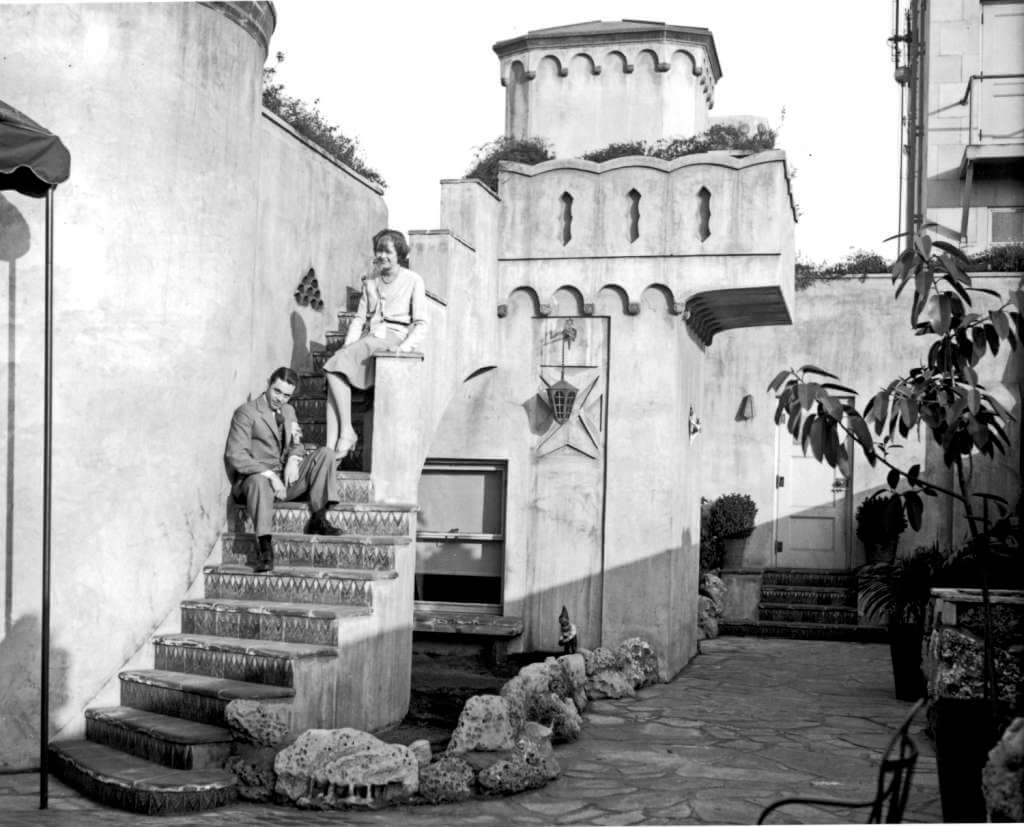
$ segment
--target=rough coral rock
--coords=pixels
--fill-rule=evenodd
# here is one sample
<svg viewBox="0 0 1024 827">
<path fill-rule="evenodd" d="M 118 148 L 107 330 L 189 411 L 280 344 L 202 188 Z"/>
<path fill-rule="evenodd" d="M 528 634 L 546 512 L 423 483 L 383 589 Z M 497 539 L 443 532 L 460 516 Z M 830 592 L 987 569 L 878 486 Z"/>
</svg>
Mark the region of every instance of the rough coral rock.
<svg viewBox="0 0 1024 827">
<path fill-rule="evenodd" d="M 717 637 L 718 631 L 718 623 L 712 599 L 706 595 L 701 595 L 698 600 L 698 628 L 702 638 L 712 638 Z"/>
<path fill-rule="evenodd" d="M 657 656 L 652 646 L 647 642 L 637 637 L 628 639 L 619 645 L 616 652 L 623 657 L 628 657 L 635 666 L 639 673 L 638 681 L 634 685 L 637 689 L 661 682 L 661 671 Z"/>
<path fill-rule="evenodd" d="M 545 754 L 541 746 L 527 739 L 521 739 L 512 758 L 498 762 L 478 774 L 477 783 L 485 791 L 494 794 L 508 795 L 544 786 L 559 775 L 560 767 L 552 755 Z"/>
<path fill-rule="evenodd" d="M 429 740 L 425 739 L 418 739 L 409 744 L 409 748 L 417 760 L 418 764 L 422 767 L 427 766 L 432 761 L 432 748 Z"/>
<path fill-rule="evenodd" d="M 419 785 L 419 795 L 430 803 L 435 804 L 464 801 L 472 796 L 475 773 L 472 767 L 460 757 L 447 755 L 420 770 Z"/>
<path fill-rule="evenodd" d="M 635 697 L 634 680 L 620 669 L 603 669 L 590 676 L 587 683 L 587 693 L 590 699 Z"/>
<path fill-rule="evenodd" d="M 982 785 L 990 822 L 1024 822 L 1024 718 L 1018 717 L 1013 720 L 998 743 L 989 753 L 988 760 L 982 775 Z"/>
<path fill-rule="evenodd" d="M 528 721 L 523 726 L 517 741 L 517 747 L 522 748 L 523 746 L 522 741 L 529 741 L 538 746 L 545 755 L 550 755 L 552 751 L 553 730 L 549 727 L 534 721 Z"/>
<path fill-rule="evenodd" d="M 722 579 L 717 575 L 710 572 L 706 572 L 701 575 L 699 586 L 699 593 L 709 598 L 712 603 L 712 613 L 715 618 L 721 617 L 724 611 L 727 591 L 727 587 Z"/>
<path fill-rule="evenodd" d="M 277 775 L 275 789 L 276 795 L 301 807 L 314 808 L 373 807 L 407 799 L 418 790 L 419 765 L 408 746 L 386 743 L 368 733 L 346 728 L 334 730 L 310 730 L 302 734 L 295 743 L 278 753 L 273 767 Z"/>
<path fill-rule="evenodd" d="M 524 677 L 517 674 L 503 685 L 499 691 L 500 697 L 504 698 L 508 706 L 510 722 L 513 731 L 519 731 L 526 720 L 527 704 L 529 685 Z"/>
<path fill-rule="evenodd" d="M 242 699 L 236 699 L 229 702 L 225 708 L 224 719 L 231 731 L 234 739 L 243 743 L 271 747 L 281 746 L 287 739 L 290 732 L 290 704 L 265 702 Z"/>
<path fill-rule="evenodd" d="M 272 800 L 276 779 L 274 764 L 277 751 L 274 747 L 259 746 L 243 743 L 235 743 L 235 751 L 225 767 L 237 777 L 237 792 L 241 799 L 256 802 L 267 802 Z"/>
<path fill-rule="evenodd" d="M 497 695 L 476 695 L 468 699 L 460 715 L 458 723 L 452 735 L 446 752 L 455 754 L 473 751 L 494 751 L 510 749 L 514 746 L 516 732 L 513 728 L 510 713 L 509 704 L 504 697 Z"/>
<path fill-rule="evenodd" d="M 604 647 L 598 647 L 593 650 L 584 650 L 582 653 L 585 659 L 585 672 L 589 678 L 598 672 L 606 670 L 619 668 L 622 664 L 614 651 Z"/>
<path fill-rule="evenodd" d="M 588 697 L 586 693 L 586 682 L 587 678 L 585 660 L 584 656 L 578 653 L 558 657 L 558 662 L 569 685 L 571 691 L 570 695 L 580 713 L 585 711 L 588 701 Z"/>
</svg>

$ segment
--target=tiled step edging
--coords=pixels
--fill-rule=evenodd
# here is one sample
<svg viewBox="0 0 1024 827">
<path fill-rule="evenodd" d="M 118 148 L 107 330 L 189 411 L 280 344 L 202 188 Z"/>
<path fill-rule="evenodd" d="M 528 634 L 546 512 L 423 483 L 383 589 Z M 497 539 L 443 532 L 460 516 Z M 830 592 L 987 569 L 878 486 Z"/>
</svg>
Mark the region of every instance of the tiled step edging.
<svg viewBox="0 0 1024 827">
<path fill-rule="evenodd" d="M 271 539 L 276 565 L 288 567 L 310 567 L 344 569 L 369 569 L 387 571 L 394 570 L 396 548 L 404 552 L 411 542 L 409 536 L 363 537 L 354 535 L 330 537 L 300 534 L 276 534 Z M 258 548 L 257 537 L 253 534 L 225 533 L 222 538 L 224 563 L 245 565 Z"/>
<path fill-rule="evenodd" d="M 85 711 L 87 739 L 174 769 L 184 770 L 221 768 L 231 753 L 232 739 L 230 731 L 224 728 L 142 710 L 121 706 L 105 708 L 92 708 Z"/>
</svg>

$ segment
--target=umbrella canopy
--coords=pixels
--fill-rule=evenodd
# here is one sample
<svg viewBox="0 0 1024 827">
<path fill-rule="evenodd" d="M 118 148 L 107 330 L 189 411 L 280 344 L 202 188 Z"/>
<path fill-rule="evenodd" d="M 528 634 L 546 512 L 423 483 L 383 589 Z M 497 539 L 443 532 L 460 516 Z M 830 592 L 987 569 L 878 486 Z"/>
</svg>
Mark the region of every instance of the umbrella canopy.
<svg viewBox="0 0 1024 827">
<path fill-rule="evenodd" d="M 0 100 L 0 190 L 12 189 L 29 196 L 42 197 L 52 187 L 67 180 L 70 169 L 70 154 L 59 138 L 16 109 Z"/>
</svg>

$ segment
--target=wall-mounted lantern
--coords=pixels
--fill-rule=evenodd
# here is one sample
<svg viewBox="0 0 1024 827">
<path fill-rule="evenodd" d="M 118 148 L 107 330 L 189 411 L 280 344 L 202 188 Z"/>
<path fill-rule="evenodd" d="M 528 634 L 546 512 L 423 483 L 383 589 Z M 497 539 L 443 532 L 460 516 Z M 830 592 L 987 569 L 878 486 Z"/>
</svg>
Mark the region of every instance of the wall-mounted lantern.
<svg viewBox="0 0 1024 827">
<path fill-rule="evenodd" d="M 570 418 L 579 389 L 564 379 L 566 343 L 572 344 L 578 332 L 570 319 L 566 319 L 563 329 L 557 335 L 562 339 L 561 374 L 559 381 L 548 386 L 547 390 L 548 400 L 556 422 L 563 424 Z"/>
</svg>

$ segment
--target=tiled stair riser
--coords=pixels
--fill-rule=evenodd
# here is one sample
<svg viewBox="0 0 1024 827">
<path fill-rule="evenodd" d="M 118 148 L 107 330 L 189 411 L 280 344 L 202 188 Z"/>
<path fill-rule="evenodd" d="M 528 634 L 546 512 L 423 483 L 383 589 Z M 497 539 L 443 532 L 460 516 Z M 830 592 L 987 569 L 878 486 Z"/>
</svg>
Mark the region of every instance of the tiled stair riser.
<svg viewBox="0 0 1024 827">
<path fill-rule="evenodd" d="M 87 710 L 86 725 L 86 736 L 89 740 L 107 745 L 132 755 L 175 769 L 187 770 L 223 767 L 231 752 L 231 742 L 207 744 L 186 744 L 164 741 L 139 731 L 126 728 L 89 716 Z"/>
<path fill-rule="evenodd" d="M 777 621 L 808 623 L 841 624 L 857 624 L 857 612 L 855 608 L 840 606 L 770 606 L 760 605 L 758 611 L 759 620 L 768 622 Z"/>
<path fill-rule="evenodd" d="M 373 601 L 371 584 L 364 580 L 342 577 L 298 576 L 294 574 L 274 573 L 255 574 L 227 573 L 208 569 L 205 575 L 205 592 L 207 597 L 248 600 L 265 600 L 270 602 L 307 603 L 358 606 L 373 606 Z"/>
<path fill-rule="evenodd" d="M 343 506 L 328 509 L 325 514 L 328 522 L 346 534 L 378 536 L 406 536 L 409 532 L 409 512 L 405 510 L 381 510 L 368 506 L 347 508 Z M 275 506 L 273 517 L 272 533 L 303 534 L 311 515 L 307 503 L 280 503 Z M 244 508 L 239 506 L 233 509 L 231 530 L 237 533 L 253 533 L 253 528 Z"/>
<path fill-rule="evenodd" d="M 796 587 L 768 586 L 762 585 L 761 590 L 761 603 L 802 604 L 837 606 L 856 606 L 856 591 L 849 589 L 836 589 L 821 587 Z"/>
<path fill-rule="evenodd" d="M 275 564 L 281 566 L 357 569 L 385 571 L 395 569 L 395 545 L 390 543 L 373 543 L 319 540 L 314 537 L 286 538 L 279 535 L 272 538 Z M 223 539 L 223 562 L 245 565 L 257 549 L 257 538 L 251 535 L 226 535 Z"/>
<path fill-rule="evenodd" d="M 316 373 L 314 374 L 304 374 L 300 375 L 300 381 L 295 395 L 305 398 L 315 397 L 326 398 L 327 392 L 326 380 L 322 373 Z"/>
<path fill-rule="evenodd" d="M 834 572 L 808 570 L 804 571 L 796 570 L 768 570 L 762 572 L 762 586 L 784 585 L 794 587 L 822 587 L 846 589 L 856 589 L 856 575 L 844 571 Z"/>
<path fill-rule="evenodd" d="M 798 624 L 784 621 L 772 622 L 748 622 L 731 621 L 721 623 L 719 628 L 720 634 L 731 635 L 786 638 L 791 639 L 850 641 L 863 642 L 882 642 L 887 639 L 885 630 L 872 627 L 865 627 L 848 624 Z"/>
<path fill-rule="evenodd" d="M 122 705 L 166 715 L 176 716 L 189 720 L 219 726 L 225 726 L 224 711 L 230 699 L 214 698 L 164 687 L 150 685 L 122 679 L 121 683 L 120 700 Z"/>
<path fill-rule="evenodd" d="M 67 784 L 80 791 L 89 798 L 106 806 L 146 815 L 174 815 L 197 812 L 229 804 L 237 800 L 237 789 L 234 776 L 222 772 L 216 781 L 208 781 L 197 772 L 193 782 L 160 789 L 146 778 L 139 779 L 137 772 L 130 780 L 114 778 L 112 772 L 93 769 L 95 760 L 91 753 L 92 744 L 84 742 L 72 745 L 56 745 L 50 748 L 51 768 L 54 774 Z M 162 780 L 157 776 L 153 782 Z"/>
<path fill-rule="evenodd" d="M 183 606 L 181 612 L 181 628 L 183 633 L 313 644 L 338 645 L 338 618 L 308 617 L 260 613 L 219 611 L 213 608 L 188 608 Z"/>
<path fill-rule="evenodd" d="M 173 671 L 184 672 L 280 686 L 293 686 L 293 665 L 291 659 L 256 653 L 222 651 L 203 648 L 171 645 L 157 641 L 154 645 L 155 668 Z"/>
</svg>

